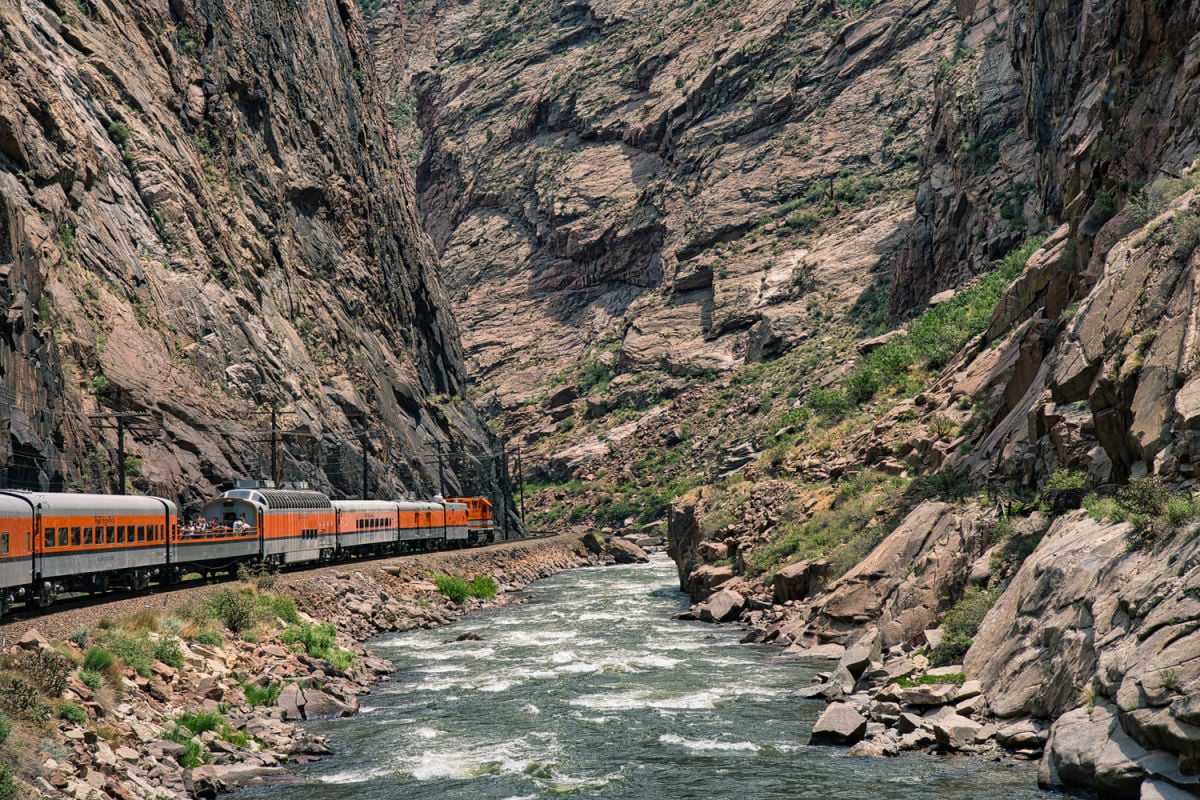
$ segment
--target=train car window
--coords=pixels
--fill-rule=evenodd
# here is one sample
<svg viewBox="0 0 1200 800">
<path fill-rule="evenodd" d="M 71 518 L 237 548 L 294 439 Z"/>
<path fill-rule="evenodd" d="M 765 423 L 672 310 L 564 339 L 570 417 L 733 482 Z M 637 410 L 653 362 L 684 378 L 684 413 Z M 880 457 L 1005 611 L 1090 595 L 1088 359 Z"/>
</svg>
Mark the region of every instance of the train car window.
<svg viewBox="0 0 1200 800">
<path fill-rule="evenodd" d="M 90 526 L 85 526 L 83 529 L 83 545 L 93 545 L 93 528 Z"/>
<path fill-rule="evenodd" d="M 10 535 L 7 531 L 3 533 L 0 533 L 0 555 L 7 555 L 9 552 L 9 545 Z"/>
<path fill-rule="evenodd" d="M 68 543 L 69 529 L 66 527 L 60 527 L 58 530 L 58 547 L 67 547 Z"/>
<path fill-rule="evenodd" d="M 114 543 L 115 539 L 115 526 L 107 526 L 106 531 L 106 542 L 110 544 Z"/>
<path fill-rule="evenodd" d="M 145 542 L 145 526 L 137 526 L 137 542 Z"/>
<path fill-rule="evenodd" d="M 81 533 L 81 528 L 77 526 L 71 527 L 71 546 L 78 547 L 82 544 Z"/>
<path fill-rule="evenodd" d="M 117 526 L 117 543 L 125 543 L 126 526 L 122 525 Z"/>
<path fill-rule="evenodd" d="M 53 548 L 55 545 L 55 529 L 52 527 L 48 527 L 44 529 L 44 548 Z"/>
</svg>

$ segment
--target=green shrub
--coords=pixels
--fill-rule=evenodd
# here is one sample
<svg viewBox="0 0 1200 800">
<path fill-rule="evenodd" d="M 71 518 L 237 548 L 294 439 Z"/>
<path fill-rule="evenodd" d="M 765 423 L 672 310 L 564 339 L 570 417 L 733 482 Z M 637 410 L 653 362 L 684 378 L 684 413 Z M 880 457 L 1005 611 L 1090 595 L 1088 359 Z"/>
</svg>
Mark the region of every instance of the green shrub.
<svg viewBox="0 0 1200 800">
<path fill-rule="evenodd" d="M 814 412 L 819 414 L 831 421 L 839 421 L 849 413 L 850 404 L 843 392 L 837 389 L 823 388 L 811 392 L 807 399 L 807 404 Z"/>
<path fill-rule="evenodd" d="M 925 386 L 919 370 L 939 370 L 947 364 L 969 339 L 986 330 L 995 309 L 1013 279 L 1019 275 L 1032 255 L 1041 245 L 1043 239 L 1033 239 L 1004 258 L 997 269 L 960 290 L 951 300 L 928 309 L 910 324 L 906 333 L 897 336 L 859 360 L 844 383 L 847 393 L 854 404 L 862 404 L 884 389 L 896 389 L 906 393 L 915 393 Z"/>
<path fill-rule="evenodd" d="M 101 672 L 111 667 L 114 662 L 114 657 L 110 651 L 100 646 L 92 646 L 85 654 L 83 666 L 84 670 L 92 672 Z"/>
<path fill-rule="evenodd" d="M 1165 514 L 1171 495 L 1169 489 L 1162 480 L 1154 477 L 1142 477 L 1133 479 L 1117 493 L 1117 502 L 1128 515 L 1142 515 L 1150 517 L 1157 517 Z"/>
<path fill-rule="evenodd" d="M 497 593 L 498 587 L 495 580 L 489 576 L 481 575 L 474 577 L 468 586 L 468 592 L 469 596 L 485 600 L 493 599 Z"/>
<path fill-rule="evenodd" d="M 177 757 L 178 764 L 186 768 L 195 768 L 209 762 L 210 758 L 201 743 L 186 730 L 177 723 L 169 729 L 164 730 L 163 737 L 168 740 L 184 746 L 185 752 Z"/>
<path fill-rule="evenodd" d="M 1169 522 L 1172 526 L 1177 527 L 1197 517 L 1200 512 L 1200 508 L 1191 498 L 1173 497 L 1167 503 L 1166 515 Z"/>
<path fill-rule="evenodd" d="M 82 670 L 79 674 L 79 678 L 82 683 L 89 688 L 95 690 L 101 686 L 102 682 L 102 678 L 100 672 L 89 670 Z"/>
<path fill-rule="evenodd" d="M 254 626 L 255 622 L 255 596 L 252 591 L 245 589 L 221 589 L 209 596 L 205 604 L 208 614 L 213 618 L 218 620 L 233 633 L 240 633 Z"/>
<path fill-rule="evenodd" d="M 966 681 L 966 676 L 962 673 L 953 673 L 945 675 L 921 675 L 910 678 L 900 678 L 895 682 L 902 688 L 913 688 L 918 686 L 948 684 L 960 686 Z"/>
<path fill-rule="evenodd" d="M 20 795 L 20 790 L 13 777 L 11 768 L 5 765 L 0 765 L 0 800 L 16 800 Z"/>
<path fill-rule="evenodd" d="M 193 735 L 199 735 L 211 731 L 219 731 L 223 725 L 227 724 L 225 718 L 217 712 L 185 712 L 178 717 L 176 721 L 178 725 L 186 729 Z"/>
<path fill-rule="evenodd" d="M 828 558 L 831 563 L 829 579 L 836 579 L 860 561 L 893 529 L 903 511 L 904 493 L 910 481 L 906 479 L 868 471 L 842 483 L 830 508 L 806 519 L 798 509 L 788 503 L 784 505 L 767 542 L 754 548 L 746 556 L 746 570 L 749 575 L 767 574 L 790 562 L 804 558 Z"/>
<path fill-rule="evenodd" d="M 250 683 L 243 683 L 242 686 L 243 693 L 247 703 L 253 707 L 272 705 L 278 697 L 282 689 L 282 685 L 270 685 L 265 687 L 261 687 Z"/>
<path fill-rule="evenodd" d="M 1101 496 L 1093 492 L 1085 496 L 1083 500 L 1083 507 L 1088 513 L 1091 518 L 1099 522 L 1112 522 L 1117 523 L 1125 521 L 1126 513 L 1113 496 Z"/>
<path fill-rule="evenodd" d="M 442 574 L 433 575 L 433 581 L 439 590 L 452 601 L 456 603 L 460 603 L 464 601 L 468 595 L 469 589 L 468 583 L 463 579 L 459 577 Z"/>
<path fill-rule="evenodd" d="M 0 714 L 0 745 L 3 745 L 11 734 L 12 729 L 12 725 L 11 723 L 4 714 Z"/>
<path fill-rule="evenodd" d="M 930 653 L 931 662 L 936 666 L 959 663 L 970 647 L 986 615 L 999 597 L 999 590 L 986 591 L 973 586 L 964 595 L 944 616 L 941 627 L 944 635 L 942 642 Z"/>
<path fill-rule="evenodd" d="M 301 645 L 310 656 L 325 660 L 338 669 L 345 671 L 353 665 L 354 655 L 352 651 L 335 647 L 336 629 L 332 623 L 324 623 L 313 625 L 303 623 L 288 628 L 279 635 L 280 641 L 286 644 Z"/>
<path fill-rule="evenodd" d="M 212 646 L 221 646 L 223 643 L 223 638 L 216 632 L 209 630 L 203 630 L 195 636 L 195 641 L 201 644 Z"/>
<path fill-rule="evenodd" d="M 89 631 L 85 628 L 74 630 L 70 635 L 69 640 L 75 644 L 82 650 L 87 646 L 89 635 Z"/>
<path fill-rule="evenodd" d="M 256 603 L 256 613 L 259 617 L 274 620 L 281 620 L 287 624 L 299 624 L 301 620 L 295 602 L 292 598 L 282 595 L 270 594 L 258 595 Z"/>
<path fill-rule="evenodd" d="M 68 676 L 73 670 L 73 665 L 66 657 L 52 650 L 37 650 L 26 653 L 18 660 L 17 667 L 44 693 L 52 697 L 60 696 L 67 687 Z"/>
<path fill-rule="evenodd" d="M 37 724 L 43 724 L 51 719 L 51 710 L 35 687 L 23 679 L 16 677 L 12 677 L 0 682 L 0 704 L 5 712 Z"/>
<path fill-rule="evenodd" d="M 972 638 L 956 633 L 946 635 L 943 639 L 930 653 L 930 663 L 935 666 L 944 666 L 961 663 L 973 643 Z"/>
<path fill-rule="evenodd" d="M 143 677 L 150 677 L 150 667 L 153 657 L 153 647 L 146 633 L 133 634 L 121 629 L 114 628 L 106 632 L 103 638 L 104 644 L 114 656 Z"/>
<path fill-rule="evenodd" d="M 1078 470 L 1057 469 L 1047 480 L 1044 488 L 1048 490 L 1071 490 L 1082 489 L 1086 487 L 1087 476 L 1085 472 Z"/>
<path fill-rule="evenodd" d="M 184 665 L 184 655 L 179 640 L 173 636 L 161 636 L 154 644 L 153 652 L 154 658 L 163 663 L 176 669 L 181 669 Z"/>
<path fill-rule="evenodd" d="M 57 706 L 57 714 L 59 718 L 77 725 L 82 725 L 86 724 L 88 717 L 87 713 L 79 704 L 69 701 L 62 701 Z"/>
<path fill-rule="evenodd" d="M 260 591 L 269 591 L 274 588 L 278 578 L 278 572 L 272 569 L 269 565 L 260 563 L 254 564 L 244 563 L 238 566 L 237 575 L 238 579 L 253 586 Z"/>
</svg>

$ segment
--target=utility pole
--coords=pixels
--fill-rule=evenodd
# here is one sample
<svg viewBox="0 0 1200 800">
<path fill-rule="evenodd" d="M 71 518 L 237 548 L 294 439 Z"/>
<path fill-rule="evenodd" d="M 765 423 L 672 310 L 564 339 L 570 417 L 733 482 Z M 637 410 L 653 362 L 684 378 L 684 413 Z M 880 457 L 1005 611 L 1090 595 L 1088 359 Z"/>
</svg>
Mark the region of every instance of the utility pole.
<svg viewBox="0 0 1200 800">
<path fill-rule="evenodd" d="M 445 498 L 445 476 L 443 456 L 443 444 L 440 440 L 436 442 L 437 448 L 437 454 L 439 477 L 439 494 Z"/>
<path fill-rule="evenodd" d="M 309 431 L 301 429 L 281 430 L 279 426 L 279 419 L 281 414 L 291 414 L 296 412 L 282 410 L 274 402 L 268 410 L 251 412 L 252 414 L 269 416 L 269 429 L 263 437 L 250 439 L 249 442 L 255 444 L 269 444 L 270 450 L 269 458 L 270 466 L 269 478 L 278 486 L 281 479 L 281 472 L 279 460 L 279 445 L 284 442 L 285 437 L 300 438 L 313 436 Z"/>
<path fill-rule="evenodd" d="M 367 452 L 367 441 L 366 432 L 360 433 L 360 446 L 362 450 L 363 463 L 362 466 L 362 500 L 368 499 L 368 490 L 369 464 Z"/>
<path fill-rule="evenodd" d="M 117 495 L 125 495 L 126 468 L 125 461 L 125 435 L 127 431 L 135 429 L 139 426 L 152 423 L 153 419 L 147 414 L 143 412 L 111 412 L 88 415 L 92 419 L 113 419 L 113 424 L 98 423 L 99 428 L 117 431 L 117 458 L 118 480 Z"/>
<path fill-rule="evenodd" d="M 524 481 L 523 476 L 523 463 L 521 449 L 520 445 L 517 444 L 516 453 L 518 480 L 519 505 L 522 524 L 525 525 Z"/>
</svg>

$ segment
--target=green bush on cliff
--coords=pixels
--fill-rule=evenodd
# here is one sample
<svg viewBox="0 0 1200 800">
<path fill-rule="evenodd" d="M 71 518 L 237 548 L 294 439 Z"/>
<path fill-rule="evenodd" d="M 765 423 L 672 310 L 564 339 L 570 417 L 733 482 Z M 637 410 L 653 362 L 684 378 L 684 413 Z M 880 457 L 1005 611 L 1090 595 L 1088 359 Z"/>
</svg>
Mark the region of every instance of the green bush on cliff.
<svg viewBox="0 0 1200 800">
<path fill-rule="evenodd" d="M 1200 504 L 1189 495 L 1174 495 L 1165 483 L 1158 477 L 1140 477 L 1133 479 L 1113 497 L 1091 493 L 1084 498 L 1083 505 L 1093 519 L 1103 522 L 1118 523 L 1128 521 L 1132 527 L 1128 536 L 1128 546 L 1132 549 L 1142 549 L 1153 545 L 1166 530 L 1177 528 L 1200 516 Z"/>
<path fill-rule="evenodd" d="M 1036 237 L 1005 257 L 997 269 L 958 291 L 952 299 L 928 309 L 910 324 L 907 331 L 861 358 L 845 382 L 846 399 L 855 404 L 865 403 L 884 390 L 895 390 L 905 394 L 915 393 L 925 387 L 924 372 L 941 370 L 952 359 L 967 341 L 985 330 L 995 309 L 1011 282 L 1021 273 L 1030 257 L 1041 245 L 1044 239 Z"/>
<path fill-rule="evenodd" d="M 941 627 L 944 636 L 942 642 L 930 652 L 930 662 L 937 666 L 960 663 L 973 642 L 973 638 L 978 632 L 984 618 L 999 597 L 999 589 L 983 590 L 973 586 L 944 616 Z"/>
<path fill-rule="evenodd" d="M 909 479 L 867 471 L 842 483 L 830 508 L 807 519 L 794 507 L 785 506 L 768 542 L 750 552 L 746 560 L 748 574 L 756 575 L 770 574 L 788 563 L 804 558 L 826 557 L 831 561 L 830 580 L 841 576 L 870 552 L 898 523 L 905 491 L 910 483 Z"/>
</svg>

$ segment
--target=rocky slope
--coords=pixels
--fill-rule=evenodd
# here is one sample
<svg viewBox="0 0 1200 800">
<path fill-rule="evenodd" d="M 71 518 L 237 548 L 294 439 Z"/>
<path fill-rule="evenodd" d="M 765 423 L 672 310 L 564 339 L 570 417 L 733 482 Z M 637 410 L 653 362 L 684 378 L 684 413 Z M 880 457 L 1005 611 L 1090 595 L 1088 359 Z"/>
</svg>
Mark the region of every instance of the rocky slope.
<svg viewBox="0 0 1200 800">
<path fill-rule="evenodd" d="M 493 441 L 462 398 L 465 381 L 457 328 L 435 273 L 436 259 L 416 221 L 412 186 L 380 99 L 382 94 L 356 7 L 344 0 L 314 0 L 284 7 L 204 2 L 92 2 L 88 0 L 23 0 L 0 7 L 0 263 L 6 315 L 0 325 L 5 442 L 0 454 L 9 486 L 111 489 L 116 414 L 144 414 L 125 441 L 134 487 L 194 502 L 233 478 L 249 475 L 306 480 L 339 494 L 358 493 L 364 446 L 375 494 L 437 490 L 439 448 L 450 454 L 450 491 L 496 491 L 503 478 Z M 279 445 L 271 444 L 272 408 L 278 408 Z"/>
</svg>

